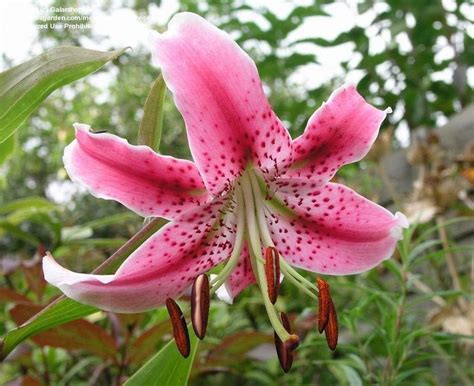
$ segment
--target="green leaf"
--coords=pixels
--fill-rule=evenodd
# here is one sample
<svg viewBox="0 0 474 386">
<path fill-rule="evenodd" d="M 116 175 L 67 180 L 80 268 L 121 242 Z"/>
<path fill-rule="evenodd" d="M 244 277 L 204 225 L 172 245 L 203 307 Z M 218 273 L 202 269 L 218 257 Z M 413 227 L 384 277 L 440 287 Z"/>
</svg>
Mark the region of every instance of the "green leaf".
<svg viewBox="0 0 474 386">
<path fill-rule="evenodd" d="M 4 233 L 8 233 L 14 236 L 18 239 L 20 239 L 30 244 L 35 247 L 42 243 L 39 239 L 29 232 L 26 232 L 21 229 L 20 226 L 9 223 L 10 222 L 0 220 L 0 236 L 3 236 Z"/>
<path fill-rule="evenodd" d="M 107 216 L 94 220 L 85 223 L 79 226 L 86 228 L 94 229 L 103 227 L 116 224 L 125 223 L 130 220 L 138 218 L 137 214 L 130 212 L 125 212 Z"/>
<path fill-rule="evenodd" d="M 0 144 L 10 137 L 47 96 L 60 87 L 95 72 L 108 62 L 120 56 L 126 49 L 104 52 L 75 47 L 66 46 L 53 48 L 34 58 L 4 72 L 0 73 Z"/>
<path fill-rule="evenodd" d="M 75 320 L 98 311 L 96 308 L 86 305 L 81 304 L 73 300 L 66 298 L 62 298 L 52 303 L 37 314 L 31 319 L 12 331 L 8 332 L 3 341 L 1 348 L 0 360 L 2 360 L 20 343 L 31 336 L 55 326 Z"/>
<path fill-rule="evenodd" d="M 16 148 L 16 146 L 17 140 L 15 135 L 13 135 L 3 142 L 0 143 L 0 165 L 2 165 L 14 152 Z"/>
<path fill-rule="evenodd" d="M 166 86 L 161 73 L 153 84 L 145 103 L 143 117 L 140 124 L 138 135 L 138 145 L 146 145 L 158 152 L 162 133 L 164 100 L 166 93 Z"/>
<path fill-rule="evenodd" d="M 109 359 L 115 360 L 118 351 L 114 340 L 107 332 L 97 325 L 85 320 L 75 320 L 48 331 L 43 332 L 34 336 L 32 341 L 41 346 L 59 347 L 68 350 L 85 350 L 106 360 Z M 18 304 L 10 310 L 11 317 L 19 324 L 22 323 L 41 310 L 41 306 L 30 304 Z"/>
<path fill-rule="evenodd" d="M 71 299 L 67 298 L 63 295 L 29 320 L 19 327 L 8 332 L 0 344 L 0 360 L 2 360 L 19 344 L 29 337 L 53 327 L 84 317 L 98 311 L 96 308 L 79 303 Z M 160 218 L 156 218 L 146 225 L 125 244 L 95 270 L 92 273 L 107 273 L 116 268 L 122 262 L 148 238 L 167 222 Z"/>
<path fill-rule="evenodd" d="M 176 347 L 174 340 L 171 341 L 165 346 L 129 379 L 125 382 L 124 386 L 187 386 L 188 380 L 199 342 L 193 332 L 190 331 L 191 352 L 188 358 L 183 358 Z"/>
<path fill-rule="evenodd" d="M 12 201 L 1 206 L 0 207 L 0 215 L 6 214 L 19 211 L 33 211 L 40 212 L 38 211 L 48 212 L 55 209 L 55 205 L 45 199 L 40 197 L 35 197 L 33 196 Z"/>
</svg>

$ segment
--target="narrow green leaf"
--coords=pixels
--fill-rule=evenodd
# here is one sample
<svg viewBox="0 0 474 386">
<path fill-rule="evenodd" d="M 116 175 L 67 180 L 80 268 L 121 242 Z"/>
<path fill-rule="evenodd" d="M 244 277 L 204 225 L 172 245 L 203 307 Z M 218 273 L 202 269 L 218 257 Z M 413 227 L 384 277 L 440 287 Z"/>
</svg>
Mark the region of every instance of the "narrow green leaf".
<svg viewBox="0 0 474 386">
<path fill-rule="evenodd" d="M 166 93 L 166 86 L 161 73 L 153 84 L 145 103 L 143 117 L 140 124 L 137 141 L 139 145 L 146 145 L 159 152 L 159 149 L 162 133 L 164 100 Z"/>
<path fill-rule="evenodd" d="M 98 311 L 96 308 L 79 303 L 62 295 L 56 300 L 19 327 L 8 332 L 0 344 L 0 360 L 2 360 L 19 344 L 29 337 L 53 327 L 84 317 Z M 132 238 L 96 269 L 92 273 L 107 273 L 116 268 L 122 262 L 146 240 L 167 222 L 160 218 L 155 218 L 138 232 Z"/>
<path fill-rule="evenodd" d="M 13 212 L 23 210 L 30 210 L 33 208 L 37 211 L 49 211 L 55 209 L 55 205 L 45 199 L 41 197 L 36 197 L 32 196 L 30 197 L 14 200 L 0 206 L 0 215 L 2 215 Z"/>
<path fill-rule="evenodd" d="M 130 220 L 138 218 L 138 215 L 132 212 L 128 211 L 126 212 L 120 213 L 104 217 L 84 223 L 80 227 L 88 228 L 93 229 L 104 227 L 109 225 L 125 223 Z"/>
<path fill-rule="evenodd" d="M 191 352 L 188 358 L 183 358 L 176 347 L 174 340 L 172 340 L 164 347 L 142 367 L 130 378 L 125 382 L 124 386 L 187 386 L 188 380 L 199 342 L 194 333 L 190 331 Z"/>
<path fill-rule="evenodd" d="M 98 325 L 85 320 L 75 320 L 36 335 L 32 338 L 35 343 L 41 346 L 59 347 L 68 350 L 85 350 L 106 360 L 115 360 L 118 351 L 114 339 L 104 330 Z M 34 304 L 18 304 L 10 310 L 10 314 L 13 319 L 18 324 L 22 323 L 41 310 L 42 307 Z"/>
<path fill-rule="evenodd" d="M 17 142 L 16 137 L 17 136 L 13 135 L 3 142 L 0 143 L 0 165 L 2 165 L 14 152 L 16 148 L 16 144 Z"/>
<path fill-rule="evenodd" d="M 75 320 L 98 311 L 96 308 L 81 304 L 69 298 L 62 298 L 52 303 L 31 319 L 19 327 L 7 333 L 2 343 L 0 358 L 2 360 L 20 343 L 29 337 L 47 329 L 55 326 Z"/>
<path fill-rule="evenodd" d="M 12 235 L 16 238 L 24 241 L 31 244 L 32 246 L 37 247 L 41 243 L 39 239 L 31 233 L 23 231 L 18 225 L 12 224 L 9 222 L 0 220 L 0 235 L 1 237 L 4 233 L 8 233 Z"/>
<path fill-rule="evenodd" d="M 95 72 L 108 62 L 121 55 L 126 49 L 108 52 L 104 52 L 75 47 L 66 46 L 53 48 L 34 58 L 4 72 L 0 73 L 0 143 L 10 137 L 47 96 L 60 87 Z"/>
</svg>

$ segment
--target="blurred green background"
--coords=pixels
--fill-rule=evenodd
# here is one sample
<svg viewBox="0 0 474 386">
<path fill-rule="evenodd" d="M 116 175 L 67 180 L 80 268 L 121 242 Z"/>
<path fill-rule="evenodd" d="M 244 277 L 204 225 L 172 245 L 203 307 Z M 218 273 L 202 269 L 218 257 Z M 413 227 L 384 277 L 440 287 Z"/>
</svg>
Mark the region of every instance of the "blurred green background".
<svg viewBox="0 0 474 386">
<path fill-rule="evenodd" d="M 168 18 L 176 11 L 195 11 L 232 35 L 255 60 L 272 106 L 294 138 L 303 132 L 307 119 L 335 88 L 348 80 L 358 84 L 358 91 L 377 107 L 394 109 L 384 124 L 380 139 L 366 161 L 343 168 L 337 178 L 369 197 L 421 221 L 407 234 L 399 254 L 382 266 L 364 275 L 330 279 L 341 321 L 341 347 L 332 355 L 315 329 L 316 304 L 288 284 L 283 286 L 282 305 L 291 315 L 303 341 L 291 373 L 283 376 L 273 351 L 271 331 L 255 288 L 246 290 L 232 307 L 214 301 L 208 337 L 199 350 L 190 381 L 195 385 L 289 385 L 468 385 L 474 383 L 473 356 L 474 313 L 472 300 L 473 268 L 472 186 L 474 179 L 474 92 L 474 6 L 469 0 L 251 1 L 232 0 L 184 1 L 19 1 L 8 0 L 2 3 L 4 19 L 16 6 L 20 15 L 53 7 L 82 7 L 94 27 L 82 30 L 38 29 L 31 18 L 31 35 L 10 36 L 3 19 L 2 37 L 7 42 L 2 54 L 3 70 L 57 45 L 77 45 L 106 51 L 131 45 L 131 49 L 97 73 L 54 92 L 18 131 L 15 150 L 0 166 L 0 183 L 1 335 L 26 318 L 58 292 L 44 285 L 38 263 L 39 251 L 49 250 L 69 268 L 88 273 L 137 231 L 143 220 L 115 203 L 94 198 L 69 180 L 61 161 L 63 149 L 73 138 L 73 122 L 83 122 L 126 138 L 134 144 L 147 93 L 160 70 L 152 65 L 146 39 L 149 30 L 165 31 Z M 0 384 L 100 385 L 119 384 L 129 376 L 170 338 L 164 310 L 130 317 L 102 313 L 89 320 L 91 337 L 113 348 L 108 351 L 72 339 L 73 332 L 58 329 L 55 334 L 24 343 L 0 366 Z M 190 158 L 183 121 L 168 94 L 166 101 L 161 153 Z M 462 138 L 461 144 L 451 138 Z"/>
</svg>

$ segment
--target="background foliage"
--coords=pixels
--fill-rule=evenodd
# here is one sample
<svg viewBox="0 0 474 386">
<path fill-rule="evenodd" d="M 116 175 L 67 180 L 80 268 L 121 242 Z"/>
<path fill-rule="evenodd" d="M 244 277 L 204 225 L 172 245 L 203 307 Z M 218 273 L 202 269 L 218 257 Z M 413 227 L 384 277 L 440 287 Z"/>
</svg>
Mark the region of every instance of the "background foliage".
<svg viewBox="0 0 474 386">
<path fill-rule="evenodd" d="M 208 338 L 200 345 L 190 376 L 193 385 L 217 384 L 279 385 L 320 384 L 445 385 L 472 384 L 474 313 L 472 306 L 472 244 L 458 243 L 449 231 L 470 222 L 472 209 L 456 199 L 429 221 L 409 229 L 397 255 L 382 266 L 362 276 L 330 278 L 341 323 L 341 345 L 332 355 L 315 329 L 315 304 L 290 285 L 283 284 L 281 301 L 303 340 L 292 372 L 283 376 L 274 354 L 271 331 L 256 289 L 250 287 L 231 308 L 216 301 L 212 306 Z M 473 81 L 467 81 L 474 62 L 472 6 L 463 0 L 450 1 L 366 0 L 350 2 L 367 21 L 329 40 L 295 33 L 304 22 L 317 31 L 316 16 L 331 16 L 332 1 L 294 2 L 287 16 L 276 15 L 270 6 L 235 0 L 180 1 L 180 9 L 199 13 L 232 34 L 256 62 L 275 111 L 287 124 L 293 137 L 301 134 L 307 119 L 336 86 L 343 82 L 347 73 L 359 74 L 358 90 L 377 106 L 395 109 L 384 125 L 386 152 L 401 147 L 391 132 L 414 134 L 419 127 L 433 129 L 473 102 Z M 106 129 L 135 143 L 146 96 L 159 71 L 150 64 L 149 52 L 135 48 L 111 62 L 99 74 L 80 80 L 53 93 L 19 129 L 14 141 L 0 146 L 0 253 L 2 276 L 0 280 L 1 335 L 30 317 L 59 294 L 42 280 L 39 258 L 46 248 L 73 270 L 89 272 L 107 258 L 141 226 L 142 220 L 113 202 L 96 199 L 69 182 L 61 161 L 63 148 L 73 139 L 72 122 L 91 123 L 95 129 Z M 68 385 L 121 384 L 169 341 L 170 331 L 166 311 L 162 309 L 140 315 L 101 313 L 48 330 L 20 345 L 0 366 L 0 383 L 17 380 L 22 384 Z M 338 77 L 323 80 L 314 86 L 297 83 L 297 74 L 314 64 L 325 51 L 319 48 L 341 46 L 355 50 Z M 161 153 L 190 158 L 182 119 L 168 96 L 165 105 Z M 380 155 L 373 155 L 368 162 L 344 168 L 338 179 L 376 199 L 374 188 L 383 184 L 385 176 L 366 172 L 375 168 Z M 38 42 L 44 49 L 60 45 L 80 45 L 86 37 L 98 42 L 103 50 L 121 49 L 85 31 L 41 30 Z M 147 16 L 152 2 L 141 0 L 100 2 L 105 12 L 126 6 L 141 16 Z M 413 197 L 404 197 L 387 204 L 401 207 Z M 54 6 L 78 5 L 72 1 L 54 0 Z M 97 80 L 106 73 L 110 80 L 104 88 Z M 452 226 L 444 219 L 452 216 Z M 166 24 L 154 26 L 161 31 Z M 445 268 L 454 263 L 454 271 Z"/>
</svg>

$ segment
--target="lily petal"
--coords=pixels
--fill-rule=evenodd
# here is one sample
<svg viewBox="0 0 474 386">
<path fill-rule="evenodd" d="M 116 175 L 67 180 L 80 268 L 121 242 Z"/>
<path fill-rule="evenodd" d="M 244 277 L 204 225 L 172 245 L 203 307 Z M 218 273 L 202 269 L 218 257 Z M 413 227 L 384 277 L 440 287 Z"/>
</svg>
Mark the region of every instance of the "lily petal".
<svg viewBox="0 0 474 386">
<path fill-rule="evenodd" d="M 350 189 L 340 184 L 330 183 L 324 186 L 315 188 L 308 185 L 300 190 L 298 197 L 278 191 L 272 201 L 280 200 L 279 205 L 268 207 L 273 212 L 266 216 L 275 245 L 283 257 L 293 265 L 318 273 L 337 275 L 353 274 L 369 270 L 391 256 L 402 233 L 402 229 L 408 226 L 406 218 L 400 213 L 394 215 L 382 207 L 366 199 Z"/>
<path fill-rule="evenodd" d="M 289 177 L 303 177 L 320 184 L 329 181 L 335 174 L 340 167 L 346 164 L 358 161 L 366 155 L 376 138 L 381 124 L 388 112 L 379 110 L 366 102 L 353 86 L 343 86 L 334 91 L 330 97 L 310 118 L 304 133 L 293 141 L 293 164 L 284 176 Z"/>
<path fill-rule="evenodd" d="M 154 50 L 155 57 L 160 66 L 167 85 L 174 95 L 175 103 L 185 120 L 190 147 L 195 161 L 202 175 L 208 190 L 216 195 L 227 188 L 250 162 L 258 166 L 270 177 L 284 170 L 291 161 L 291 140 L 288 132 L 271 109 L 263 90 L 255 64 L 247 54 L 225 33 L 195 14 L 187 13 L 179 13 L 170 20 L 168 31 L 156 38 Z"/>
<path fill-rule="evenodd" d="M 248 247 L 244 246 L 242 253 L 236 266 L 223 286 L 219 288 L 216 294 L 219 299 L 229 304 L 232 304 L 235 297 L 239 295 L 242 291 L 255 282 L 255 277 L 252 268 L 248 251 Z"/>
<path fill-rule="evenodd" d="M 208 195 L 198 170 L 192 162 L 171 157 L 157 154 L 146 146 L 132 146 L 125 140 L 114 135 L 105 133 L 96 134 L 89 132 L 90 126 L 82 124 L 75 124 L 76 132 L 76 140 L 66 147 L 64 154 L 64 161 L 65 167 L 71 179 L 83 185 L 96 197 L 116 200 L 142 216 L 159 216 L 169 219 L 174 218 L 183 212 L 206 202 Z"/>
<path fill-rule="evenodd" d="M 235 217 L 233 213 L 222 214 L 223 199 L 219 199 L 187 212 L 174 221 L 169 223 L 157 233 L 151 237 L 126 260 L 114 275 L 92 275 L 73 272 L 62 267 L 47 255 L 43 260 L 43 269 L 46 280 L 60 289 L 69 297 L 83 303 L 91 305 L 107 311 L 133 313 L 155 308 L 165 303 L 167 297 L 176 298 L 186 291 L 196 277 L 229 257 L 235 238 Z"/>
</svg>

